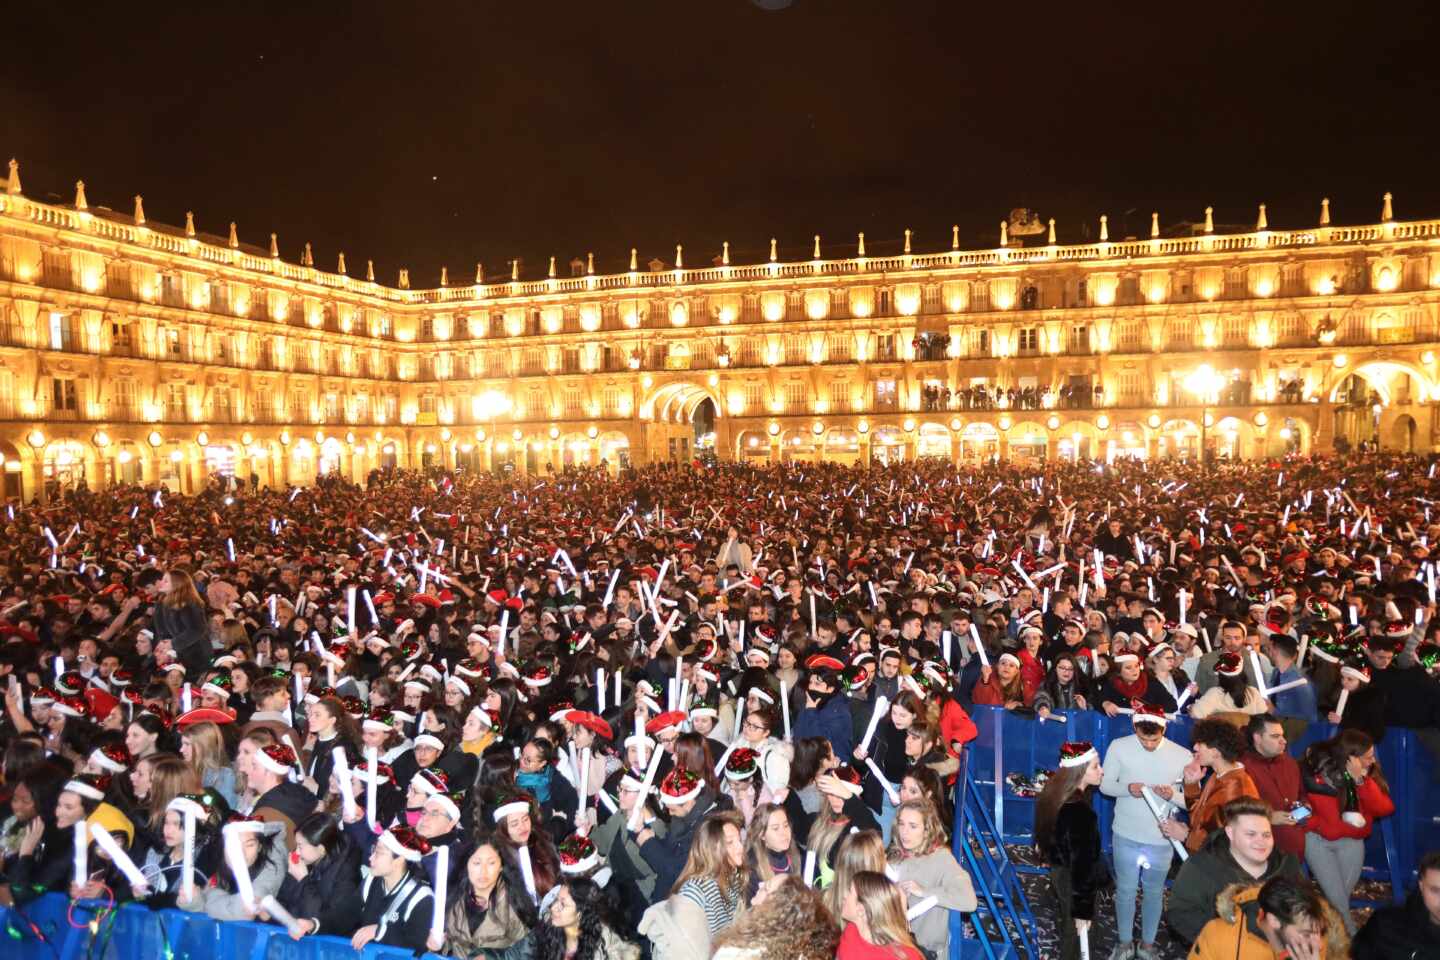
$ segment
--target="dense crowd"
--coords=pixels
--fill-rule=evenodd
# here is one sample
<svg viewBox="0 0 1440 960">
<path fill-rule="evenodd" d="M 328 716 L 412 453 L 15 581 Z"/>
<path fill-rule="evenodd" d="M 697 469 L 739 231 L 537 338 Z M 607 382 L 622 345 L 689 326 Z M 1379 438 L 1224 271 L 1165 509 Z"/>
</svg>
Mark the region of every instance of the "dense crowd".
<svg viewBox="0 0 1440 960">
<path fill-rule="evenodd" d="M 1181 463 L 993 465 L 963 470 L 930 461 L 859 471 L 812 465 L 576 470 L 534 478 L 376 472 L 363 487 L 324 478 L 316 487 L 251 491 L 218 476 L 199 496 L 128 487 L 4 507 L 0 558 L 0 683 L 5 683 L 0 902 L 20 909 L 45 892 L 283 924 L 295 939 L 322 933 L 463 958 L 946 958 L 953 914 L 977 911 L 976 890 L 950 845 L 956 777 L 978 704 L 1050 721 L 1083 710 L 1128 717 L 1134 731 L 1106 748 L 1066 742 L 1037 791 L 1034 843 L 1049 868 L 1064 959 L 1087 952 L 1100 894 L 1114 887 L 1115 958 L 1154 960 L 1161 924 L 1198 959 L 1440 956 L 1440 856 L 1426 856 L 1408 905 L 1377 912 L 1358 931 L 1350 906 L 1371 831 L 1396 809 L 1374 748 L 1395 727 L 1440 752 L 1433 540 L 1440 544 L 1440 482 L 1429 459 L 1373 456 L 1196 467 Z M 1297 759 L 1286 748 L 1313 724 L 1335 725 Z M 1095 790 L 1117 800 L 1105 825 L 1091 799 Z M 1166 733 L 1183 716 L 1193 723 L 1185 747 Z"/>
</svg>

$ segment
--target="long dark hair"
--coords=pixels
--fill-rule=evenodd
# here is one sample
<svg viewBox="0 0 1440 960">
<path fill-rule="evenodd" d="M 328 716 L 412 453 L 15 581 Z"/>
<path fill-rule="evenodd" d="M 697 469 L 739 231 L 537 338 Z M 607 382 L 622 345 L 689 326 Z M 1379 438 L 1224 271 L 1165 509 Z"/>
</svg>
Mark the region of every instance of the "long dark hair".
<svg viewBox="0 0 1440 960">
<path fill-rule="evenodd" d="M 501 871 L 491 898 L 492 906 L 502 893 L 513 911 L 526 928 L 535 928 L 539 918 L 536 906 L 528 894 L 518 862 L 505 856 L 502 842 L 486 834 L 477 840 L 466 857 L 466 862 L 481 847 L 488 846 L 492 848 L 501 862 Z M 462 903 L 475 893 L 469 877 L 468 866 L 461 871 L 462 878 L 459 896 Z"/>
<path fill-rule="evenodd" d="M 1048 779 L 1036 802 L 1034 821 L 1034 835 L 1035 845 L 1041 855 L 1047 857 L 1053 839 L 1055 826 L 1060 810 L 1064 804 L 1078 798 L 1088 801 L 1088 794 L 1093 788 L 1081 786 L 1089 763 L 1080 766 L 1060 767 Z"/>
<path fill-rule="evenodd" d="M 1347 763 L 1350 758 L 1362 756 L 1374 747 L 1374 742 L 1369 735 L 1358 729 L 1345 729 L 1333 738 L 1313 744 L 1305 751 L 1302 763 L 1305 770 L 1313 779 L 1322 781 L 1338 792 L 1345 810 L 1354 809 L 1353 791 L 1346 790 Z M 1388 794 L 1388 786 L 1377 759 L 1369 774 Z"/>
<path fill-rule="evenodd" d="M 603 929 L 609 927 L 613 934 L 619 929 L 613 918 L 613 911 L 605 892 L 590 880 L 580 879 L 568 879 L 556 885 L 568 888 L 576 904 L 580 929 L 574 960 L 589 960 L 599 955 L 603 941 Z M 539 925 L 535 929 L 535 960 L 566 960 L 567 938 L 564 930 L 553 925 L 548 915 L 540 917 Z"/>
<path fill-rule="evenodd" d="M 258 878 L 270 859 L 277 842 L 284 843 L 279 839 L 283 831 L 257 833 L 258 849 L 254 863 L 250 865 L 251 880 Z M 222 857 L 215 883 L 223 890 L 230 893 L 237 892 L 237 884 L 228 858 Z"/>
</svg>

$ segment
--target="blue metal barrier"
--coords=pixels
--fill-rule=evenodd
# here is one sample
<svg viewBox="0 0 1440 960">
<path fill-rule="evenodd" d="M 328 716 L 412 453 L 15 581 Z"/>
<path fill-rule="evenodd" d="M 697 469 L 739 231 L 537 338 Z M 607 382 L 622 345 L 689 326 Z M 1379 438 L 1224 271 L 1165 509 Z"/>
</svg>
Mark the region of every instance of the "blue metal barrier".
<svg viewBox="0 0 1440 960">
<path fill-rule="evenodd" d="M 213 920 L 205 915 L 173 910 L 151 910 L 141 904 L 128 904 L 102 917 L 99 901 L 78 902 L 72 918 L 68 913 L 69 900 L 59 893 L 45 895 L 19 908 L 0 908 L 0 926 L 4 929 L 6 950 L 0 952 L 7 960 L 215 960 L 352 960 L 358 956 L 347 939 L 321 935 L 293 941 L 283 927 L 262 923 Z M 358 954 L 364 960 L 415 960 L 413 952 L 393 947 L 371 945 Z M 444 960 L 427 953 L 426 960 Z"/>
<path fill-rule="evenodd" d="M 966 749 L 977 803 L 989 813 L 997 833 L 1006 843 L 1027 844 L 1033 841 L 1034 800 L 1016 796 L 1004 785 L 1005 774 L 1018 772 L 1028 775 L 1056 766 L 1060 743 L 1069 740 L 1090 740 L 1103 758 L 1112 740 L 1132 735 L 1130 716 L 1109 717 L 1096 711 L 1070 711 L 1063 722 L 1046 722 L 997 707 L 976 706 L 970 711 L 979 733 Z M 1433 779 L 1434 760 L 1409 730 L 1391 729 L 1375 752 L 1397 807 L 1394 816 L 1383 819 L 1366 844 L 1365 876 L 1389 881 L 1398 902 L 1414 884 L 1417 861 L 1426 851 L 1440 849 L 1440 793 Z M 1313 724 L 1288 750 L 1298 758 L 1310 744 L 1332 737 L 1337 729 L 1329 724 Z M 1102 845 L 1108 853 L 1114 801 L 1097 792 L 1096 802 L 1102 830 Z M 1192 722 L 1187 718 L 1171 722 L 1166 731 L 1171 740 L 1189 747 Z M 963 805 L 957 801 L 955 830 L 962 832 Z"/>
</svg>

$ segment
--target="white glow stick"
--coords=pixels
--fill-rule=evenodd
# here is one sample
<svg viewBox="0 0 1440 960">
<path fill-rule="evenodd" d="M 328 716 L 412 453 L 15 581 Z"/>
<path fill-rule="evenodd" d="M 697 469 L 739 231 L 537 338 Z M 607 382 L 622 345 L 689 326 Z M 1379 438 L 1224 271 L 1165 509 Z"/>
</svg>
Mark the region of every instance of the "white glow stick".
<svg viewBox="0 0 1440 960">
<path fill-rule="evenodd" d="M 1149 785 L 1142 785 L 1142 795 L 1150 809 L 1158 824 L 1163 822 L 1167 817 L 1160 805 L 1160 801 Z M 1188 860 L 1188 853 L 1183 844 L 1173 838 L 1169 838 L 1170 843 L 1179 857 L 1183 861 Z"/>
<path fill-rule="evenodd" d="M 889 700 L 881 694 L 877 699 L 865 734 L 860 745 L 861 751 L 867 751 L 879 722 L 882 717 L 886 715 L 889 707 Z"/>
<path fill-rule="evenodd" d="M 946 664 L 947 668 L 950 666 L 950 658 L 952 638 L 952 632 L 947 629 L 942 631 L 942 661 Z"/>
<path fill-rule="evenodd" d="M 371 619 L 372 626 L 378 626 L 379 619 L 374 606 L 370 591 L 368 589 L 363 592 L 363 596 L 367 606 Z"/>
<path fill-rule="evenodd" d="M 184 872 L 182 879 L 182 898 L 187 901 L 194 897 L 194 889 L 193 878 L 194 872 L 195 850 L 196 818 L 192 810 L 183 810 L 183 825 L 182 868 Z"/>
<path fill-rule="evenodd" d="M 597 712 L 603 714 L 606 708 L 606 690 L 605 671 L 603 667 L 596 670 Z"/>
<path fill-rule="evenodd" d="M 298 920 L 277 901 L 273 895 L 268 895 L 260 900 L 260 907 L 273 918 L 281 922 L 286 928 L 292 937 L 299 938 L 304 934 L 299 925 Z"/>
<path fill-rule="evenodd" d="M 182 687 L 182 711 L 186 713 L 191 712 L 193 701 L 191 685 L 187 680 Z"/>
<path fill-rule="evenodd" d="M 583 814 L 587 808 L 589 783 L 591 763 L 591 747 L 585 746 L 581 752 L 576 784 L 578 795 L 577 813 Z"/>
<path fill-rule="evenodd" d="M 990 663 L 984 645 L 981 641 L 976 624 L 972 621 L 970 625 L 970 629 L 975 645 L 977 654 L 983 667 L 989 667 Z"/>
<path fill-rule="evenodd" d="M 500 635 L 498 645 L 498 654 L 503 657 L 505 653 L 506 638 L 508 631 L 509 608 L 503 609 L 500 627 Z"/>
<path fill-rule="evenodd" d="M 55 656 L 53 663 L 56 678 L 59 678 L 65 671 L 65 662 L 63 656 Z"/>
<path fill-rule="evenodd" d="M 235 562 L 236 557 L 235 550 L 232 538 L 227 538 L 227 551 L 229 559 L 232 563 Z"/>
<path fill-rule="evenodd" d="M 909 907 L 906 914 L 907 921 L 913 921 L 934 907 L 938 905 L 938 898 L 932 895 L 925 897 Z"/>
<path fill-rule="evenodd" d="M 336 746 L 332 751 L 334 770 L 342 802 L 342 813 L 347 823 L 355 812 L 355 800 L 353 790 L 353 782 L 347 756 L 343 747 Z"/>
<path fill-rule="evenodd" d="M 1087 922 L 1077 924 L 1081 960 L 1090 960 L 1089 927 Z"/>
<path fill-rule="evenodd" d="M 622 671 L 617 669 L 614 675 L 614 693 L 613 704 L 618 709 L 623 701 L 622 680 Z"/>
<path fill-rule="evenodd" d="M 780 695 L 782 710 L 782 715 L 785 740 L 791 740 L 791 727 L 788 688 L 787 682 L 782 679 L 780 685 Z"/>
<path fill-rule="evenodd" d="M 87 830 L 88 824 L 85 819 L 75 821 L 74 830 L 73 849 L 74 853 L 73 866 L 73 884 L 80 887 L 85 886 L 89 879 L 88 870 L 88 837 Z"/>
<path fill-rule="evenodd" d="M 657 748 L 652 754 L 640 791 L 641 798 L 648 796 L 652 786 L 665 750 Z M 630 830 L 636 830 L 640 822 L 644 804 L 637 801 L 632 811 L 627 825 Z"/>
<path fill-rule="evenodd" d="M 239 896 L 247 908 L 253 909 L 256 905 L 249 865 L 246 862 L 240 843 L 240 834 L 233 830 L 225 830 L 224 849 L 226 860 L 230 867 L 235 879 Z"/>
<path fill-rule="evenodd" d="M 1275 694 L 1306 685 L 1310 681 L 1304 677 L 1284 683 L 1272 688 L 1268 688 L 1263 692 L 1267 698 Z"/>
<path fill-rule="evenodd" d="M 900 801 L 898 793 L 895 788 L 884 775 L 874 758 L 867 756 L 866 763 L 869 768 L 883 788 L 893 804 L 898 805 Z"/>
<path fill-rule="evenodd" d="M 366 820 L 372 830 L 377 826 L 378 758 L 378 748 L 374 746 L 366 747 L 368 774 L 366 789 Z"/>
<path fill-rule="evenodd" d="M 440 845 L 436 851 L 434 899 L 430 929 L 430 937 L 444 939 L 450 849 L 449 845 Z M 528 855 L 528 848 L 520 847 L 523 852 Z"/>
<path fill-rule="evenodd" d="M 1037 589 L 1033 581 L 1020 564 L 1018 557 L 1012 561 L 1012 566 L 1021 577 L 1029 588 L 1033 591 Z"/>
<path fill-rule="evenodd" d="M 525 886 L 531 897 L 538 905 L 540 899 L 536 889 L 532 863 L 528 845 L 522 845 L 518 847 L 518 856 Z M 637 802 L 636 809 L 642 809 L 644 805 Z"/>
<path fill-rule="evenodd" d="M 125 850 L 118 843 L 108 831 L 97 825 L 90 828 L 91 834 L 98 847 L 106 852 L 112 861 L 126 877 L 133 888 L 147 888 L 148 884 L 145 877 Z"/>
<path fill-rule="evenodd" d="M 1192 683 L 1186 687 L 1177 700 L 1176 712 L 1179 713 L 1196 688 L 1196 685 Z"/>
<path fill-rule="evenodd" d="M 355 616 L 356 612 L 355 605 L 357 589 L 353 584 L 347 588 L 347 621 L 348 633 L 352 635 L 356 632 Z"/>
<path fill-rule="evenodd" d="M 1250 652 L 1250 661 L 1255 673 L 1258 689 L 1262 696 L 1267 696 L 1266 678 L 1262 670 L 1258 652 L 1252 649 Z"/>
<path fill-rule="evenodd" d="M 817 626 L 816 603 L 814 591 L 811 589 L 809 597 L 809 610 L 810 616 L 811 636 L 815 637 L 817 633 Z"/>
<path fill-rule="evenodd" d="M 1179 622 L 1182 626 L 1187 623 L 1187 613 L 1189 593 L 1182 589 L 1177 592 L 1179 618 Z"/>
<path fill-rule="evenodd" d="M 804 864 L 803 877 L 805 884 L 810 887 L 814 886 L 815 873 L 816 867 L 816 853 L 814 849 L 807 849 Z"/>
<path fill-rule="evenodd" d="M 1335 711 L 1337 718 L 1342 719 L 1347 704 L 1350 691 L 1342 688 L 1340 692 Z"/>
</svg>

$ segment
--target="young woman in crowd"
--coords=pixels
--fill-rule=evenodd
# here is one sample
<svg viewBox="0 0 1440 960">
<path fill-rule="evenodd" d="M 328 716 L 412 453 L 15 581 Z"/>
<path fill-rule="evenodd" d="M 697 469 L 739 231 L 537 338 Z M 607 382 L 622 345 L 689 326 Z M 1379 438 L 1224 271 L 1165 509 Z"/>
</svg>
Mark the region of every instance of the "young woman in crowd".
<svg viewBox="0 0 1440 960">
<path fill-rule="evenodd" d="M 182 889 L 188 882 L 193 890 L 206 885 L 211 870 L 217 865 L 220 852 L 214 844 L 219 834 L 221 823 L 221 809 L 209 794 L 179 794 L 167 804 L 162 832 L 162 845 L 150 848 L 142 861 L 136 861 L 149 881 L 145 890 L 136 896 L 153 909 L 175 908 Z M 194 818 L 194 859 L 187 879 L 184 861 L 184 825 L 187 815 Z"/>
<path fill-rule="evenodd" d="M 426 944 L 430 950 L 464 958 L 489 955 L 487 951 L 503 952 L 522 944 L 537 921 L 536 906 L 524 890 L 523 877 L 517 868 L 506 866 L 496 845 L 487 838 L 476 844 L 466 861 L 464 878 L 448 906 L 443 943 L 436 943 L 433 938 Z"/>
<path fill-rule="evenodd" d="M 1078 960 L 1081 956 L 1079 930 L 1089 927 L 1095 916 L 1095 901 L 1108 876 L 1101 847 L 1100 823 L 1092 804 L 1092 797 L 1103 776 L 1099 755 L 1090 743 L 1081 741 L 1062 744 L 1058 769 L 1048 778 L 1035 806 L 1035 846 L 1050 866 L 1050 874 L 1057 898 L 1059 915 L 1057 929 L 1060 941 L 1060 960 Z"/>
<path fill-rule="evenodd" d="M 910 930 L 906 915 L 905 899 L 901 890 L 882 873 L 864 871 L 855 875 L 844 894 L 840 919 L 846 923 L 836 953 L 837 960 L 879 960 L 886 957 L 895 960 L 922 960 L 922 955 Z"/>
<path fill-rule="evenodd" d="M 1083 710 L 1091 709 L 1091 696 L 1088 678 L 1078 669 L 1074 655 L 1068 653 L 1062 653 L 1056 656 L 1044 682 L 1036 692 L 1032 705 L 1038 715 L 1047 719 L 1052 712 L 1065 712 L 1076 709 Z"/>
<path fill-rule="evenodd" d="M 826 904 L 837 924 L 843 926 L 842 916 L 845 893 L 856 875 L 862 872 L 885 872 L 887 868 L 886 849 L 878 830 L 871 829 L 847 834 L 835 845 L 829 864 L 821 863 L 822 869 L 817 873 L 816 886 L 822 890 Z"/>
<path fill-rule="evenodd" d="M 330 814 L 316 813 L 297 825 L 294 850 L 288 858 L 285 876 L 276 899 L 284 909 L 296 918 L 301 936 L 320 933 L 343 937 L 354 934 L 355 920 L 350 908 L 358 897 L 362 856 L 358 847 L 350 841 L 339 822 Z"/>
<path fill-rule="evenodd" d="M 1019 660 L 1014 654 L 1006 652 L 996 659 L 994 667 L 981 666 L 980 674 L 972 693 L 973 702 L 978 705 L 1002 706 L 1009 710 L 1017 710 L 1031 707 L 1037 689 L 1034 685 L 1028 686 L 1023 682 Z"/>
<path fill-rule="evenodd" d="M 610 906 L 602 890 L 589 880 L 571 879 L 556 887 L 541 911 L 541 921 L 534 933 L 533 960 L 640 960 L 640 947 L 622 936 L 611 914 Z"/>
<path fill-rule="evenodd" d="M 747 896 L 752 898 L 760 885 L 776 876 L 800 875 L 803 865 L 802 856 L 796 843 L 789 816 L 783 807 L 772 803 L 762 803 L 756 809 L 748 827 L 747 859 L 750 881 Z"/>
<path fill-rule="evenodd" d="M 180 753 L 199 777 L 203 787 L 213 789 L 224 799 L 232 810 L 238 807 L 240 799 L 234 766 L 230 760 L 220 728 L 217 724 L 208 721 L 191 724 L 181 734 Z"/>
<path fill-rule="evenodd" d="M 900 888 L 913 901 L 933 896 L 937 901 L 936 906 L 913 921 L 911 928 L 917 943 L 938 957 L 949 956 L 949 911 L 973 912 L 978 903 L 970 876 L 958 863 L 945 841 L 945 831 L 935 807 L 924 801 L 906 801 L 898 808 L 888 858 Z"/>
<path fill-rule="evenodd" d="M 691 845 L 688 859 L 675 885 L 674 892 L 703 908 L 711 938 L 731 924 L 744 904 L 748 891 L 749 881 L 743 837 L 744 824 L 737 812 L 716 812 L 702 820 Z"/>
<path fill-rule="evenodd" d="M 1239 653 L 1225 652 L 1218 658 L 1215 667 L 1217 685 L 1208 690 L 1193 702 L 1189 709 L 1190 715 L 1196 720 L 1203 720 L 1217 713 L 1236 713 L 1255 714 L 1271 712 L 1271 704 L 1257 689 L 1248 683 L 1244 659 Z"/>
<path fill-rule="evenodd" d="M 182 794 L 200 793 L 203 788 L 195 769 L 177 754 L 152 754 L 138 762 L 130 776 L 137 805 L 126 814 L 135 826 L 135 853 L 138 860 L 151 849 L 164 849 L 164 842 L 160 835 L 170 801 Z"/>
<path fill-rule="evenodd" d="M 800 877 L 788 874 L 775 883 L 767 884 L 758 889 L 750 911 L 745 913 L 717 939 L 711 960 L 833 960 L 839 943 L 839 929 L 818 893 L 805 885 Z"/>
<path fill-rule="evenodd" d="M 1301 765 L 1302 785 L 1313 813 L 1305 822 L 1305 859 L 1311 873 L 1329 901 L 1343 919 L 1348 933 L 1354 934 L 1355 928 L 1349 901 L 1363 869 L 1365 843 L 1378 820 L 1394 813 L 1396 808 L 1376 758 L 1374 742 L 1363 732 L 1351 729 L 1308 748 Z"/>
</svg>

